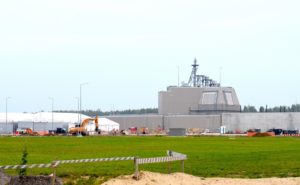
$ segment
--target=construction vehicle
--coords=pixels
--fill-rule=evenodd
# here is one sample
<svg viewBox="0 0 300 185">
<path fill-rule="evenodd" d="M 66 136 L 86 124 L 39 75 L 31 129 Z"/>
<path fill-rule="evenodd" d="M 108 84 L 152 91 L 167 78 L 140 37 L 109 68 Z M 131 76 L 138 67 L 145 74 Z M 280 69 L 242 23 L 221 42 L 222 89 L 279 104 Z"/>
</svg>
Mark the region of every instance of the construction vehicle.
<svg viewBox="0 0 300 185">
<path fill-rule="evenodd" d="M 282 135 L 283 131 L 283 129 L 278 129 L 272 128 L 274 129 L 269 129 L 268 132 L 274 132 L 275 135 Z"/>
<path fill-rule="evenodd" d="M 271 136 L 275 136 L 275 133 L 274 132 L 269 130 L 270 131 L 265 132 L 261 132 L 261 129 L 249 129 L 247 132 L 247 136 L 252 137 L 262 137 Z"/>
<path fill-rule="evenodd" d="M 98 120 L 98 116 L 94 117 L 96 118 L 90 118 L 84 119 L 80 125 L 75 125 L 75 127 L 71 127 L 69 130 L 69 133 L 73 135 L 81 135 L 86 136 L 84 135 L 89 135 L 89 131 L 87 129 L 88 124 L 93 123 L 91 124 L 95 124 L 95 129 L 94 131 L 98 133 L 99 133 L 99 127 Z"/>
<path fill-rule="evenodd" d="M 56 130 L 49 130 L 48 134 L 49 136 L 62 135 L 67 135 L 67 132 L 65 128 L 56 128 Z"/>
<path fill-rule="evenodd" d="M 34 131 L 30 128 L 19 128 L 21 129 L 16 129 L 18 130 L 14 133 L 17 135 L 30 136 L 39 136 L 39 133 Z"/>
</svg>

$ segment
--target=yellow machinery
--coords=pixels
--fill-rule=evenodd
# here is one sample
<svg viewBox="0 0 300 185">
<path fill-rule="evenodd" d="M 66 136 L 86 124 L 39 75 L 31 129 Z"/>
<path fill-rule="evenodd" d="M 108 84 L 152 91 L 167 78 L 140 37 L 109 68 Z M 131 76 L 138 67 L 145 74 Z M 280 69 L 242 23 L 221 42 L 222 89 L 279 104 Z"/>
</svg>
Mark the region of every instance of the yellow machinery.
<svg viewBox="0 0 300 185">
<path fill-rule="evenodd" d="M 95 125 L 95 132 L 99 132 L 98 116 L 94 117 L 96 118 L 88 118 L 83 120 L 81 124 L 75 127 L 70 128 L 69 133 L 73 135 L 81 134 L 84 135 L 88 135 L 88 133 L 86 129 L 86 125 L 90 123 L 91 122 L 93 122 Z"/>
</svg>

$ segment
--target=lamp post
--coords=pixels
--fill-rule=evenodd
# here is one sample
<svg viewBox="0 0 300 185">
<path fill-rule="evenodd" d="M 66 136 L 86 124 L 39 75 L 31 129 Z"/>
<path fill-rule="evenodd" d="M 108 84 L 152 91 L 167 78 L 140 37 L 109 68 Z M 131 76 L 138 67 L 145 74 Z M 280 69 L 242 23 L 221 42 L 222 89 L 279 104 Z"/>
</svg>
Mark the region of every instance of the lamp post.
<svg viewBox="0 0 300 185">
<path fill-rule="evenodd" d="M 8 131 L 7 127 L 8 121 L 7 116 L 8 118 L 8 112 L 7 114 L 8 110 L 8 100 L 12 98 L 10 97 L 6 97 L 6 133 L 8 133 Z"/>
<path fill-rule="evenodd" d="M 82 114 L 81 116 L 82 110 L 82 86 L 89 84 L 86 82 L 85 83 L 81 83 L 80 86 L 80 98 L 79 96 L 80 100 L 79 99 L 80 102 L 79 106 L 80 112 L 80 123 L 82 120 Z"/>
<path fill-rule="evenodd" d="M 77 101 L 77 110 L 78 118 L 77 123 L 80 124 L 80 118 L 79 116 L 80 112 L 79 114 L 80 110 L 80 105 L 79 100 L 80 102 L 79 97 L 74 97 Z"/>
<path fill-rule="evenodd" d="M 51 130 L 53 131 L 54 115 L 53 113 L 54 105 L 54 98 L 53 97 L 49 97 L 49 98 L 52 102 L 52 129 Z"/>
<path fill-rule="evenodd" d="M 80 125 L 80 98 L 79 97 L 75 97 L 76 100 L 77 98 L 77 114 L 78 118 L 77 123 L 79 127 Z M 81 136 L 79 134 L 79 130 L 77 130 L 77 136 Z"/>
</svg>

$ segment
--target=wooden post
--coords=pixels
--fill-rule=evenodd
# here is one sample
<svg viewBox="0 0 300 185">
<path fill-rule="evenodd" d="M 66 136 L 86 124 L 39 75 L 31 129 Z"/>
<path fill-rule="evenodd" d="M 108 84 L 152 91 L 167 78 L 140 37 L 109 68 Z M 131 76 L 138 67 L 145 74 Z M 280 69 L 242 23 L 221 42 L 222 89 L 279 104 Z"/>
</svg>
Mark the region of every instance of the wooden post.
<svg viewBox="0 0 300 185">
<path fill-rule="evenodd" d="M 168 163 L 168 173 L 171 174 L 171 173 L 172 169 L 171 171 L 172 164 L 170 160 Z"/>
<path fill-rule="evenodd" d="M 168 173 L 171 174 L 171 166 L 172 166 L 170 161 L 168 161 Z M 171 150 L 167 150 L 167 155 L 170 157 L 172 157 L 172 151 Z"/>
<path fill-rule="evenodd" d="M 181 163 L 182 173 L 184 173 L 184 160 L 181 160 Z"/>
<path fill-rule="evenodd" d="M 138 164 L 139 166 L 138 161 L 138 157 L 135 157 L 134 159 L 134 163 L 135 169 L 134 178 L 137 180 L 139 180 L 139 168 Z"/>
<path fill-rule="evenodd" d="M 56 175 L 56 168 L 57 166 L 56 161 L 53 161 L 52 164 L 53 173 L 52 180 L 52 185 L 55 185 Z"/>
</svg>

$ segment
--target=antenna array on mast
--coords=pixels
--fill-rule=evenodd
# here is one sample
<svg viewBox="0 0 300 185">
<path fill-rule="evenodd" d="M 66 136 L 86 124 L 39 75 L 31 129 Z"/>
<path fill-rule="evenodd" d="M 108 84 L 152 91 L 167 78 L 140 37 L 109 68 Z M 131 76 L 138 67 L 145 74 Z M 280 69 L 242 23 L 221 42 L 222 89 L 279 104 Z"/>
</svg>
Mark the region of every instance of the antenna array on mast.
<svg viewBox="0 0 300 185">
<path fill-rule="evenodd" d="M 221 85 L 215 81 L 211 79 L 207 76 L 203 75 L 197 75 L 198 66 L 196 58 L 195 57 L 194 63 L 192 65 L 192 71 L 187 85 L 193 87 L 218 87 Z"/>
</svg>

